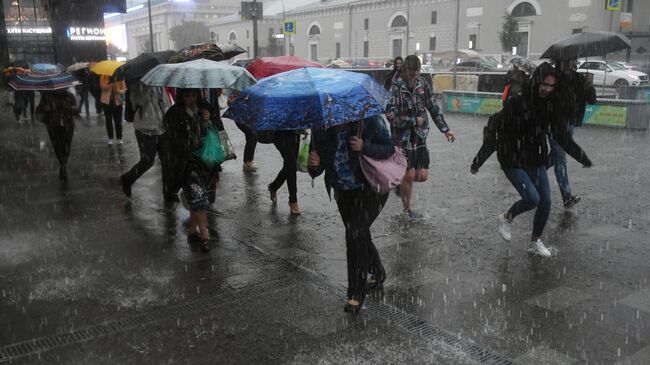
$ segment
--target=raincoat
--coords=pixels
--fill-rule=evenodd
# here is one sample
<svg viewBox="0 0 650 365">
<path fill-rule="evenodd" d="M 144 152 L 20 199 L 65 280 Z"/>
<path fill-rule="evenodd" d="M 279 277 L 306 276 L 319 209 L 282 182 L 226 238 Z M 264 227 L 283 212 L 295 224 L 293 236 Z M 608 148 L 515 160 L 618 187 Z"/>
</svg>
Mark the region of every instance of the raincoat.
<svg viewBox="0 0 650 365">
<path fill-rule="evenodd" d="M 147 135 L 161 135 L 166 131 L 163 123 L 163 119 L 167 110 L 170 106 L 167 98 L 163 93 L 163 89 L 158 87 L 149 87 L 139 82 L 134 82 L 129 89 L 129 98 L 131 106 L 133 109 L 133 123 L 135 129 Z"/>
<path fill-rule="evenodd" d="M 536 70 L 531 77 L 530 83 L 521 96 L 514 96 L 506 101 L 502 110 L 490 117 L 487 125 L 484 129 L 483 144 L 472 163 L 472 170 L 478 170 L 489 157 L 496 151 L 499 162 L 503 169 L 512 168 L 527 169 L 551 165 L 547 140 L 549 133 L 567 153 L 579 162 L 586 166 L 591 166 L 591 162 L 586 154 L 574 140 L 568 131 L 566 118 L 559 118 L 560 109 L 555 91 L 543 99 L 539 94 L 539 88 L 542 81 L 545 77 L 552 74 L 557 76 L 552 66 L 547 63 L 542 63 Z"/>
<path fill-rule="evenodd" d="M 558 98 L 560 103 L 561 113 L 560 117 L 564 117 L 569 118 L 569 123 L 575 126 L 582 125 L 587 103 L 592 104 L 596 104 L 596 91 L 593 86 L 588 85 L 585 76 L 573 70 L 559 73 L 558 88 Z"/>
</svg>

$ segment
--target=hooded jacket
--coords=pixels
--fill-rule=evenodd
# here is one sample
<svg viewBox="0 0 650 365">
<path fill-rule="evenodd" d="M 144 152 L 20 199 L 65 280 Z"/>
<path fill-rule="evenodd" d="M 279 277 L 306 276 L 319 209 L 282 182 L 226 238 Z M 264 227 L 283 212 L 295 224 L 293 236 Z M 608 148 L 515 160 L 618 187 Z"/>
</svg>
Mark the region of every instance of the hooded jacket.
<svg viewBox="0 0 650 365">
<path fill-rule="evenodd" d="M 133 123 L 135 129 L 147 135 L 160 135 L 165 132 L 165 128 L 163 124 L 163 120 L 166 111 L 169 107 L 168 99 L 164 94 L 163 89 L 159 87 L 150 87 L 145 85 L 140 82 L 136 82 L 131 85 L 128 92 L 130 104 L 133 109 Z"/>
<path fill-rule="evenodd" d="M 544 98 L 540 96 L 539 89 L 542 82 L 549 75 L 557 76 L 552 66 L 547 63 L 543 63 L 536 70 L 531 77 L 529 84 L 524 90 L 521 96 L 515 96 L 507 100 L 502 110 L 490 117 L 487 125 L 484 129 L 483 144 L 472 163 L 472 170 L 478 170 L 495 150 L 502 169 L 511 168 L 527 169 L 550 165 L 547 137 L 551 135 L 569 155 L 585 166 L 591 166 L 591 162 L 584 151 L 576 143 L 568 132 L 567 118 L 557 118 L 561 111 L 558 107 L 558 102 L 554 91 Z"/>
</svg>

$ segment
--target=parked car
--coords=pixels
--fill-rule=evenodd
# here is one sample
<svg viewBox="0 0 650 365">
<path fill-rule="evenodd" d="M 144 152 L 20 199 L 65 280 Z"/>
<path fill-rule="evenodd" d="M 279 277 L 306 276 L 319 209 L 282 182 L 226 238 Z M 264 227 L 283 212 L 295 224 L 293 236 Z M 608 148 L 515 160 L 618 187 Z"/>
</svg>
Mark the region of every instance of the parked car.
<svg viewBox="0 0 650 365">
<path fill-rule="evenodd" d="M 634 86 L 648 84 L 648 75 L 638 71 L 625 69 L 625 67 L 617 62 L 607 62 L 603 60 L 584 60 L 580 62 L 577 71 L 581 73 L 589 73 L 593 74 L 593 84 L 596 86 L 612 86 L 616 88 L 623 86 Z"/>
<path fill-rule="evenodd" d="M 486 57 L 482 58 L 474 58 L 470 59 L 457 63 L 456 68 L 457 71 L 480 72 L 493 72 L 506 71 L 506 67 L 495 59 L 491 57 Z"/>
</svg>

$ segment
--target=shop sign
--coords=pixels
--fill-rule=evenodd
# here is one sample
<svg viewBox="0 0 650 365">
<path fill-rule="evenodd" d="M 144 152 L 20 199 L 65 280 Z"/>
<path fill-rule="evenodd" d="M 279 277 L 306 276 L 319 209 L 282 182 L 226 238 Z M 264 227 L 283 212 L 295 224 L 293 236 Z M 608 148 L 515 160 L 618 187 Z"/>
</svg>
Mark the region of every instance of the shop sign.
<svg viewBox="0 0 650 365">
<path fill-rule="evenodd" d="M 52 32 L 52 28 L 50 27 L 21 27 L 23 28 L 17 27 L 10 27 L 8 28 L 7 29 L 7 33 L 10 34 L 51 34 Z"/>
<path fill-rule="evenodd" d="M 66 32 L 69 39 L 73 41 L 105 41 L 106 37 L 103 28 L 95 27 L 68 27 Z"/>
</svg>

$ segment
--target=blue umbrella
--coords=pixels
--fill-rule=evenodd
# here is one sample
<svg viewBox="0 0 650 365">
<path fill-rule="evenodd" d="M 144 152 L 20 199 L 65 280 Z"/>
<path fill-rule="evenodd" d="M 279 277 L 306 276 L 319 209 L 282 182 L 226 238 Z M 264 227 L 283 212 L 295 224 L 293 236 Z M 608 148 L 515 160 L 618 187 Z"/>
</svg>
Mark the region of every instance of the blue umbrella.
<svg viewBox="0 0 650 365">
<path fill-rule="evenodd" d="M 293 130 L 311 128 L 325 128 L 351 122 L 366 117 L 383 114 L 390 95 L 371 77 L 365 74 L 333 69 L 317 68 L 301 68 L 277 74 L 262 80 L 253 86 L 246 88 L 233 102 L 224 116 L 245 124 L 256 130 Z"/>
</svg>

